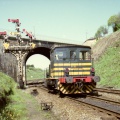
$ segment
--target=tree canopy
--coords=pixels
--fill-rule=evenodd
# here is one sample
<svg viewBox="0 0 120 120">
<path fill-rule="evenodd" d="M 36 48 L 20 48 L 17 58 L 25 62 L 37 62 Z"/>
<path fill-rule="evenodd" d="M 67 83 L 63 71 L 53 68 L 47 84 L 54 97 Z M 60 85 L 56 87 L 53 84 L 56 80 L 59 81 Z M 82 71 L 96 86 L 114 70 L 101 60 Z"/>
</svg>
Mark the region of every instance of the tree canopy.
<svg viewBox="0 0 120 120">
<path fill-rule="evenodd" d="M 98 39 L 108 33 L 108 30 L 106 26 L 100 26 L 95 34 L 95 38 Z"/>
<path fill-rule="evenodd" d="M 32 65 L 27 64 L 29 65 L 26 65 L 27 68 L 31 68 L 30 67 L 34 68 L 34 67 L 33 63 Z"/>
<path fill-rule="evenodd" d="M 100 26 L 95 34 L 95 38 L 98 39 L 108 33 L 108 27 L 110 27 L 112 27 L 113 31 L 114 32 L 118 30 L 120 30 L 120 13 L 118 13 L 118 14 L 110 16 L 110 17 L 107 22 L 108 26 L 107 28 L 107 26 Z"/>
<path fill-rule="evenodd" d="M 108 26 L 111 26 L 113 28 L 113 32 L 114 32 L 120 29 L 120 13 L 117 15 L 112 15 L 108 20 Z"/>
</svg>

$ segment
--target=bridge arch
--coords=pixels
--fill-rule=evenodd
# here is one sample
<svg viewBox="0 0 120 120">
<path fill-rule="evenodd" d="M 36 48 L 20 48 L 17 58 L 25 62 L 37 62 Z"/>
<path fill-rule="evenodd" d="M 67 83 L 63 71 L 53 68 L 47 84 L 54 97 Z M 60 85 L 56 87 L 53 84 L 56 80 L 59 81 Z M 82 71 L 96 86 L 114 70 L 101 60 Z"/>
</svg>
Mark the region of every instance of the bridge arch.
<svg viewBox="0 0 120 120">
<path fill-rule="evenodd" d="M 38 47 L 34 49 L 33 49 L 27 53 L 23 61 L 23 80 L 26 84 L 27 82 L 26 69 L 26 63 L 30 56 L 31 57 L 33 55 L 38 54 L 42 55 L 49 59 L 50 61 L 50 50 L 52 49 L 45 47 Z M 40 64 L 41 64 L 41 63 L 40 62 Z"/>
<path fill-rule="evenodd" d="M 33 49 L 26 55 L 25 60 L 25 65 L 26 63 L 26 62 L 30 56 L 34 55 L 35 54 L 40 54 L 46 57 L 50 60 L 50 50 L 52 49 L 45 47 L 38 47 L 34 49 Z"/>
</svg>

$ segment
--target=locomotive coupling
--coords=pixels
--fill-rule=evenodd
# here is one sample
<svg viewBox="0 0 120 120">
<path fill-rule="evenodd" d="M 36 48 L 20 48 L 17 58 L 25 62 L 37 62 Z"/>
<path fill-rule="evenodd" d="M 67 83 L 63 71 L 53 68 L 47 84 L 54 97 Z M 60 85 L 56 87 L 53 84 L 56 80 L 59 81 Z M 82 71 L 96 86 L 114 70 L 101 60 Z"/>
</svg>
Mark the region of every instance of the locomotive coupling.
<svg viewBox="0 0 120 120">
<path fill-rule="evenodd" d="M 79 88 L 83 87 L 83 82 L 82 81 L 74 83 L 74 87 Z"/>
<path fill-rule="evenodd" d="M 100 81 L 100 77 L 98 76 L 94 76 L 93 78 L 94 82 L 99 82 Z"/>
</svg>

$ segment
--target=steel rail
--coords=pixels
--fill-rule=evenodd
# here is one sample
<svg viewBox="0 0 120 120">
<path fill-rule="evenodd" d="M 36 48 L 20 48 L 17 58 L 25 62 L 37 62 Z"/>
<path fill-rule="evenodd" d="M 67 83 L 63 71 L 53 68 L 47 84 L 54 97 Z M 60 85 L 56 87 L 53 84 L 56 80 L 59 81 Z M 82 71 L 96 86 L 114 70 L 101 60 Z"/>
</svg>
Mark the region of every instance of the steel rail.
<svg viewBox="0 0 120 120">
<path fill-rule="evenodd" d="M 120 119 L 120 113 L 116 112 L 102 106 L 100 106 L 88 103 L 88 102 L 80 100 L 80 98 L 74 98 L 67 96 L 65 96 L 65 97 L 77 102 L 79 102 L 85 105 L 87 105 L 93 108 L 94 109 L 98 109 L 98 110 L 108 114 L 108 115 L 112 115 L 119 119 Z M 117 102 L 103 98 L 99 98 L 92 96 L 88 95 L 87 97 L 98 99 L 110 102 L 120 105 L 120 103 L 118 102 Z M 42 89 L 46 90 L 47 92 L 47 89 L 43 87 L 39 87 Z"/>
<path fill-rule="evenodd" d="M 87 95 L 87 97 L 97 99 L 102 100 L 108 102 L 110 102 L 114 104 L 120 105 L 120 102 L 119 102 L 112 100 L 104 98 L 93 96 Z"/>
<path fill-rule="evenodd" d="M 43 79 L 36 79 L 32 80 L 28 80 L 26 81 L 26 85 L 30 85 L 43 84 L 44 83 Z"/>
<path fill-rule="evenodd" d="M 108 114 L 108 115 L 112 115 L 119 119 L 120 119 L 120 113 L 113 111 L 101 106 L 91 104 L 85 101 L 82 101 L 82 100 L 70 97 L 67 96 L 67 98 L 68 98 L 74 101 L 79 102 L 85 105 L 89 105 L 88 106 L 93 108 L 94 109 L 98 109 L 98 110 Z"/>
<path fill-rule="evenodd" d="M 95 88 L 94 90 L 98 91 L 99 92 L 103 92 L 116 94 L 120 94 L 120 90 L 116 90 L 104 88 Z"/>
<path fill-rule="evenodd" d="M 66 96 L 66 98 L 67 98 L 74 101 L 81 103 L 85 105 L 87 105 L 92 108 L 100 111 L 101 112 L 103 112 L 109 115 L 115 116 L 116 118 L 120 119 L 120 112 L 117 112 L 113 110 L 108 109 L 108 108 L 101 106 L 96 105 L 98 104 L 94 104 L 81 100 L 79 99 L 81 98 L 74 98 Z M 113 102 L 120 105 L 120 103 L 118 102 L 113 101 L 111 100 L 107 100 L 103 98 L 97 98 L 93 96 L 87 96 L 90 97 L 97 99 L 108 101 L 113 103 Z M 39 86 L 40 89 L 44 89 L 44 90 L 48 91 L 47 88 L 46 88 L 43 86 Z"/>
</svg>

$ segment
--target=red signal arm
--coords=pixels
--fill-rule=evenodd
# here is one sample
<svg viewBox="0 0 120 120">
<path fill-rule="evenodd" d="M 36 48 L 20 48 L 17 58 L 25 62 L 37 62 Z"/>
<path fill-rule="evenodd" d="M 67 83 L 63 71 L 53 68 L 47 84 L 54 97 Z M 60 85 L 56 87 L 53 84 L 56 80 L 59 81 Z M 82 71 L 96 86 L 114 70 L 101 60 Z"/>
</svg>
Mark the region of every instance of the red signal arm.
<svg viewBox="0 0 120 120">
<path fill-rule="evenodd" d="M 25 30 L 24 28 L 23 31 L 24 33 L 25 31 L 27 37 L 28 35 L 31 39 L 33 36 L 33 35 Z"/>
<path fill-rule="evenodd" d="M 7 35 L 7 32 L 5 30 L 4 32 L 0 32 L 0 35 Z"/>
<path fill-rule="evenodd" d="M 19 19 L 8 19 L 8 22 L 17 23 L 19 23 Z"/>
</svg>

